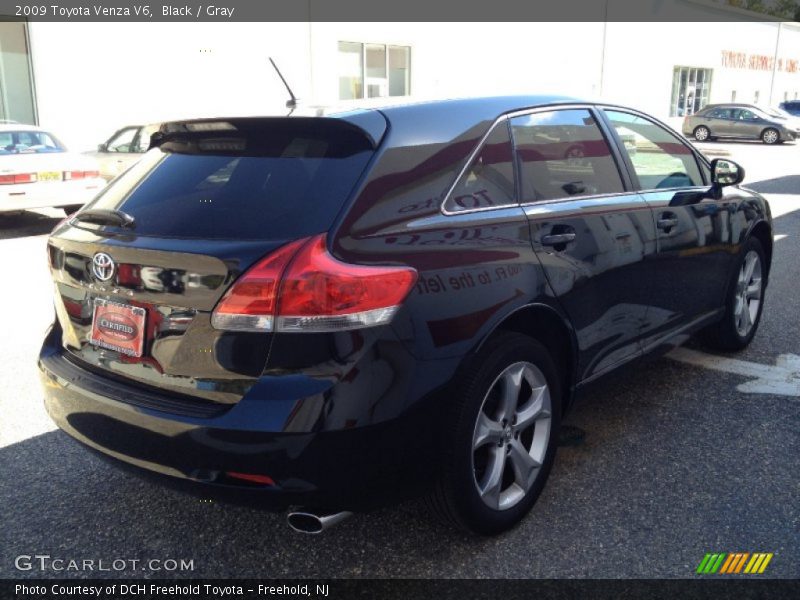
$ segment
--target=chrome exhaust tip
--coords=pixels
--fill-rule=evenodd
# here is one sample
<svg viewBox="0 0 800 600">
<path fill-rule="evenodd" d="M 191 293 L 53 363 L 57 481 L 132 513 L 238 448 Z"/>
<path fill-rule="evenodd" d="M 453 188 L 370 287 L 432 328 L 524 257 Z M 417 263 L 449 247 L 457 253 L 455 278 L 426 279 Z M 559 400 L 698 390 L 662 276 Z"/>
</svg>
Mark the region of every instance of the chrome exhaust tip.
<svg viewBox="0 0 800 600">
<path fill-rule="evenodd" d="M 287 514 L 287 521 L 289 526 L 296 532 L 314 535 L 322 533 L 325 530 L 339 523 L 352 515 L 352 512 L 320 513 L 319 514 L 306 510 L 301 511 L 292 511 Z"/>
</svg>

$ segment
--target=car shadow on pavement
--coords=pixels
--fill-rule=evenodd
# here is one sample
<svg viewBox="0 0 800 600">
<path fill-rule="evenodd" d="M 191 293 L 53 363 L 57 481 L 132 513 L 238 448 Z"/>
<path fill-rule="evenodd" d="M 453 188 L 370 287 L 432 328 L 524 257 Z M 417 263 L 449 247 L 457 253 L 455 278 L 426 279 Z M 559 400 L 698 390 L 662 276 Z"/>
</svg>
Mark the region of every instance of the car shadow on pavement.
<svg viewBox="0 0 800 600">
<path fill-rule="evenodd" d="M 6 214 L 0 213 L 0 240 L 10 239 L 49 234 L 58 223 L 64 218 L 63 214 L 56 217 L 50 215 L 37 212 L 26 211 L 21 213 Z"/>
<path fill-rule="evenodd" d="M 783 194 L 796 194 L 800 193 L 800 175 L 788 175 L 784 176 L 750 183 L 750 181 L 742 185 L 747 188 L 760 193 Z"/>
</svg>

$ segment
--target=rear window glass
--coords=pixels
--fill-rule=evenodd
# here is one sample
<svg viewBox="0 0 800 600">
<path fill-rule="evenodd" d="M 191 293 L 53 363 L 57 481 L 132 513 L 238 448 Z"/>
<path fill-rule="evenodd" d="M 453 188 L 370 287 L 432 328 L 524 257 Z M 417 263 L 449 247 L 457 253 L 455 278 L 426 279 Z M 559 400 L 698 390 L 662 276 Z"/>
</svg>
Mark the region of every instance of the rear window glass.
<svg viewBox="0 0 800 600">
<path fill-rule="evenodd" d="M 37 131 L 5 131 L 0 133 L 0 155 L 5 154 L 31 154 L 61 152 L 65 151 L 64 146 L 48 133 Z"/>
<path fill-rule="evenodd" d="M 134 217 L 136 235 L 215 239 L 285 239 L 318 233 L 329 229 L 374 152 L 371 143 L 360 130 L 345 123 L 288 119 L 272 123 L 224 124 L 231 126 L 209 131 L 201 129 L 166 136 L 159 147 L 147 152 L 138 163 L 118 179 L 92 204 L 92 208 L 119 209 Z"/>
<path fill-rule="evenodd" d="M 503 121 L 496 125 L 489 135 L 478 153 L 455 187 L 447 202 L 446 208 L 453 212 L 480 208 L 500 207 L 516 204 L 513 167 L 513 154 L 508 126 L 507 122 Z"/>
</svg>

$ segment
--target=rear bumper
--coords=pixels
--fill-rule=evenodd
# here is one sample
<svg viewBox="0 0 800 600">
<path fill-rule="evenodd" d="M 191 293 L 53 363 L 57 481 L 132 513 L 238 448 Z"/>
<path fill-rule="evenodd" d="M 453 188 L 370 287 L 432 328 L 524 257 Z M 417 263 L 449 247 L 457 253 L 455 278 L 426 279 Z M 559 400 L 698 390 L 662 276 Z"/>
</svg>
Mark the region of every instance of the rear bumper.
<svg viewBox="0 0 800 600">
<path fill-rule="evenodd" d="M 437 421 L 430 414 L 436 404 L 432 399 L 415 403 L 415 408 L 382 423 L 358 428 L 303 433 L 269 432 L 270 420 L 264 409 L 264 402 L 250 402 L 245 399 L 212 416 L 201 417 L 155 409 L 140 401 L 132 403 L 112 399 L 98 384 L 99 375 L 76 367 L 71 371 L 56 366 L 64 359 L 59 349 L 46 342 L 38 361 L 47 412 L 61 429 L 86 446 L 131 468 L 134 472 L 203 497 L 257 505 L 278 510 L 294 505 L 334 509 L 365 510 L 392 502 L 415 492 L 433 473 L 427 444 L 432 438 L 425 425 Z M 275 484 L 252 483 L 230 476 L 229 472 L 268 476 Z M 247 423 L 245 428 L 231 425 Z"/>
<path fill-rule="evenodd" d="M 0 212 L 14 211 L 41 208 L 66 206 L 86 203 L 94 197 L 106 185 L 106 181 L 101 178 L 95 178 L 54 184 L 44 183 L 36 183 L 3 187 L 14 189 L 0 189 Z"/>
</svg>

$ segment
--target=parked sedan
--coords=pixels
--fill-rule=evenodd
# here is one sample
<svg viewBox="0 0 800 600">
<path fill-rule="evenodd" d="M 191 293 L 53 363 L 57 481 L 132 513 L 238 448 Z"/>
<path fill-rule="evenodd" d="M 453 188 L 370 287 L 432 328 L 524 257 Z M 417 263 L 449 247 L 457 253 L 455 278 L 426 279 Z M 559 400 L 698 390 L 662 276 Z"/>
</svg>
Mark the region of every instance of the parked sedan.
<svg viewBox="0 0 800 600">
<path fill-rule="evenodd" d="M 97 151 L 87 153 L 99 162 L 101 176 L 107 180 L 111 180 L 139 160 L 148 149 L 152 133 L 158 130 L 159 125 L 154 124 L 150 125 L 129 125 L 118 130 L 105 142 L 98 145 Z"/>
<path fill-rule="evenodd" d="M 97 164 L 88 157 L 68 152 L 66 148 L 52 133 L 31 125 L 6 123 L 0 125 L 0 213 L 48 207 L 63 207 L 68 214 L 75 211 L 94 196 L 106 183 L 99 176 Z"/>
<path fill-rule="evenodd" d="M 698 141 L 702 141 L 725 138 L 742 139 L 759 139 L 766 144 L 774 144 L 793 140 L 800 136 L 800 128 L 796 123 L 782 117 L 770 114 L 752 105 L 718 104 L 708 105 L 696 113 L 684 118 L 682 131 L 687 137 L 692 136 Z"/>
<path fill-rule="evenodd" d="M 215 119 L 164 124 L 153 139 L 153 149 L 80 212 L 54 230 L 47 244 L 57 314 L 38 357 L 47 411 L 62 430 L 117 464 L 206 496 L 246 500 L 288 512 L 289 523 L 299 531 L 318 532 L 351 513 L 421 492 L 445 522 L 483 535 L 504 532 L 524 517 L 542 491 L 554 460 L 562 417 L 589 383 L 650 353 L 672 348 L 697 331 L 711 348 L 732 352 L 747 347 L 758 329 L 774 246 L 769 205 L 759 194 L 738 186 L 744 172 L 734 161 L 708 161 L 679 135 L 639 110 L 553 97 L 504 97 L 433 102 L 315 116 Z M 564 152 L 574 144 L 583 150 L 579 161 Z"/>
</svg>

